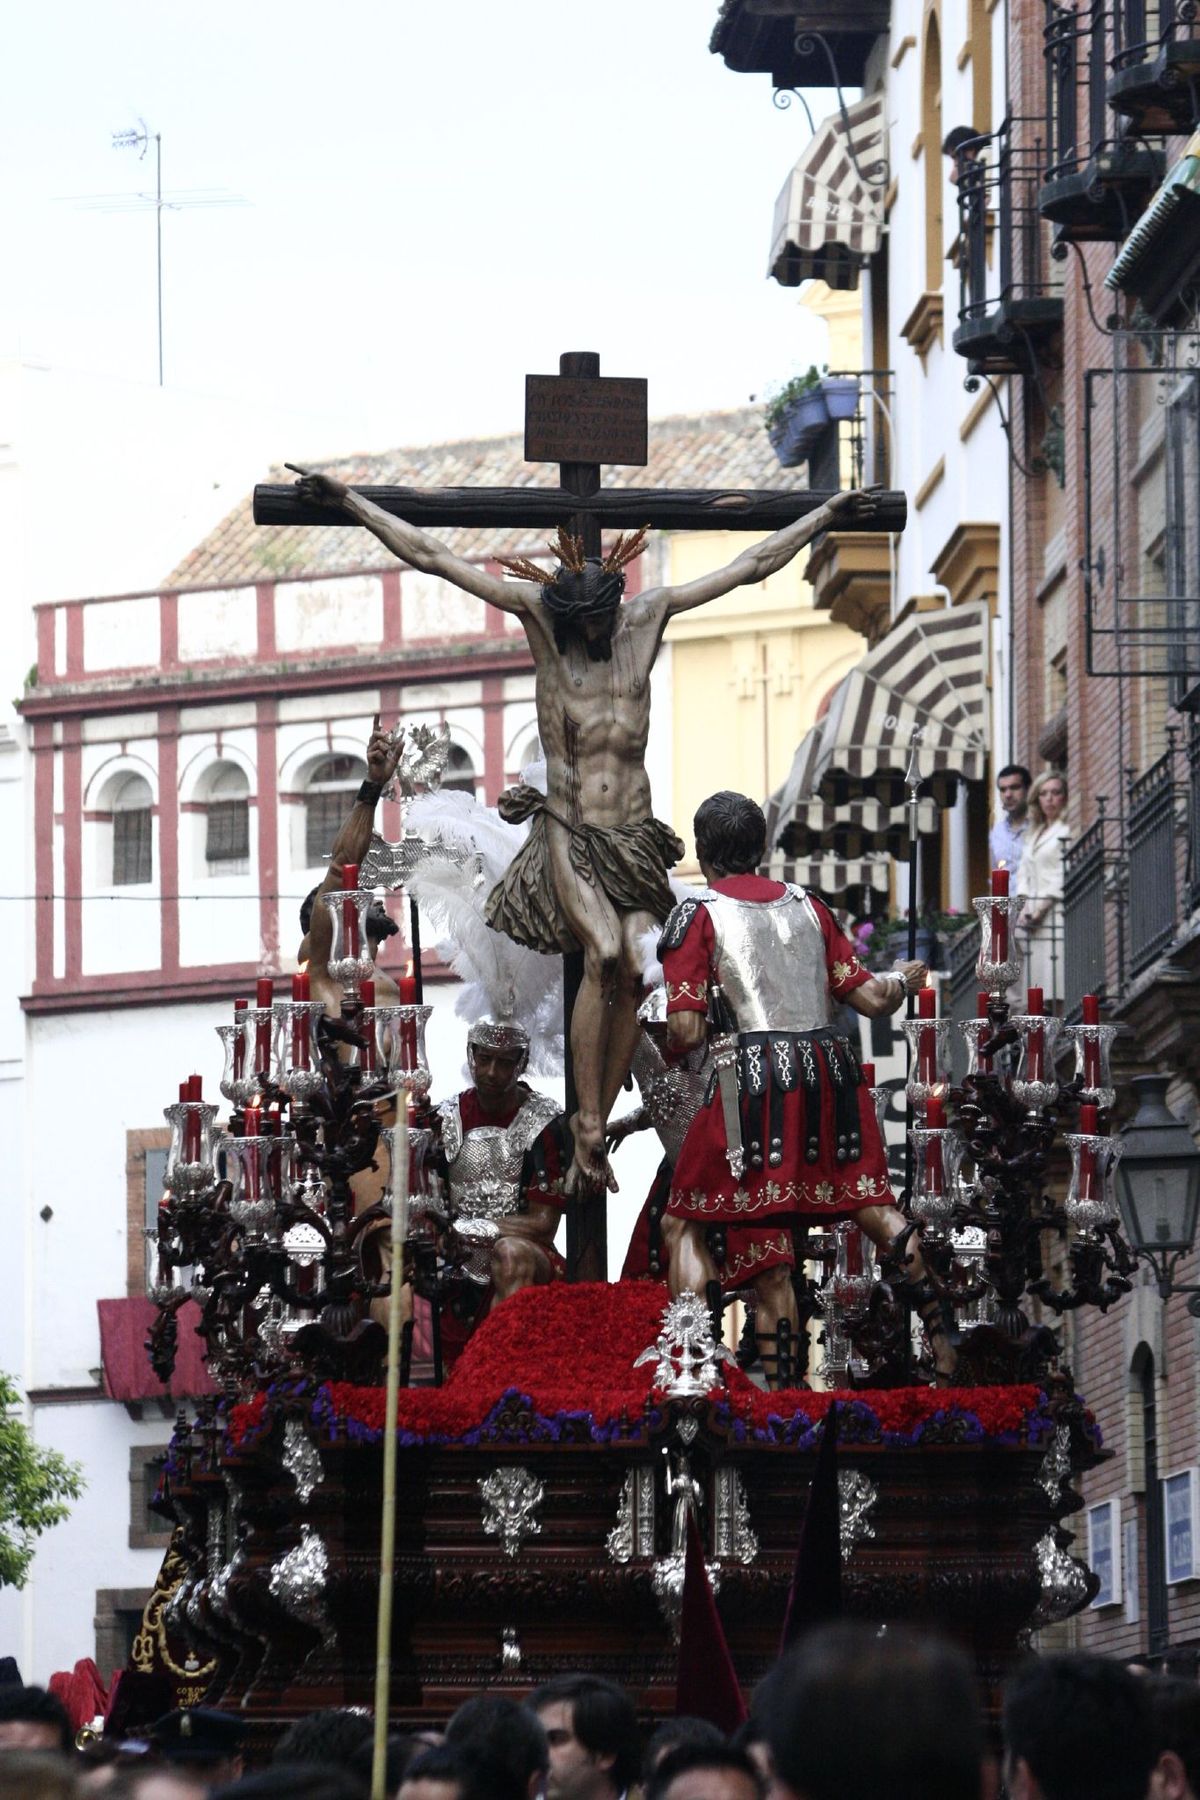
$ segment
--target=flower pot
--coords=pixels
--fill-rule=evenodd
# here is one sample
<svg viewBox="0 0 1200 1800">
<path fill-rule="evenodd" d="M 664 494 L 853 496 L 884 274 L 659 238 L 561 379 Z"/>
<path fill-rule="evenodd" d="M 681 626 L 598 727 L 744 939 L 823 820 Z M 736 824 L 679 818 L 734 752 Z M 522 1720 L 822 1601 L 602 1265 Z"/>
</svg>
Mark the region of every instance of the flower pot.
<svg viewBox="0 0 1200 1800">
<path fill-rule="evenodd" d="M 794 467 L 803 462 L 828 425 L 830 417 L 823 390 L 818 386 L 805 390 L 790 401 L 786 409 L 768 427 L 768 435 L 779 461 L 783 467 Z"/>
<path fill-rule="evenodd" d="M 858 408 L 860 385 L 856 377 L 839 376 L 825 378 L 820 385 L 824 396 L 829 418 L 834 421 L 845 421 L 854 418 Z"/>
<path fill-rule="evenodd" d="M 823 386 L 817 385 L 802 392 L 795 398 L 789 410 L 795 417 L 798 429 L 806 434 L 818 433 L 829 421 L 830 413 Z"/>
</svg>

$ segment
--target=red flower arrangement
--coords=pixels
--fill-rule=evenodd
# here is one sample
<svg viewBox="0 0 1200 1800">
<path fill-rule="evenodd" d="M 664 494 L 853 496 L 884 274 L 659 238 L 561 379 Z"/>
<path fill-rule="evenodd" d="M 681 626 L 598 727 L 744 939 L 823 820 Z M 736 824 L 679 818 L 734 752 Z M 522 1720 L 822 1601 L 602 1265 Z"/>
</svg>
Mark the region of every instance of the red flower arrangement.
<svg viewBox="0 0 1200 1800">
<path fill-rule="evenodd" d="M 464 1349 L 444 1387 L 402 1390 L 395 1419 L 402 1443 L 556 1439 L 570 1431 L 604 1441 L 640 1435 L 654 1405 L 653 1362 L 635 1369 L 636 1358 L 657 1339 L 667 1294 L 663 1286 L 631 1281 L 523 1289 L 487 1316 Z M 839 1401 L 841 1437 L 860 1443 L 905 1444 L 934 1441 L 1042 1441 L 1053 1428 L 1042 1393 L 1032 1385 L 954 1390 L 919 1387 L 857 1393 L 763 1392 L 736 1366 L 724 1364 L 725 1385 L 712 1392 L 716 1422 L 739 1438 L 809 1447 L 819 1439 L 822 1420 L 832 1401 Z M 385 1389 L 332 1382 L 315 1391 L 313 1418 L 329 1435 L 373 1442 L 385 1428 Z M 238 1445 L 268 1426 L 267 1395 L 260 1395 L 229 1413 L 230 1439 Z"/>
</svg>

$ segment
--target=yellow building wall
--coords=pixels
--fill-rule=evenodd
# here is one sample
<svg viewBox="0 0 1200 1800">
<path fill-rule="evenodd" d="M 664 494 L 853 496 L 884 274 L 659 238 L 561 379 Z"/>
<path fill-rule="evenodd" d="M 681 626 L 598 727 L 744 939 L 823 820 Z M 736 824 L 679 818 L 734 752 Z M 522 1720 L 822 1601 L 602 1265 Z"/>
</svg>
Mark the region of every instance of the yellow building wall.
<svg viewBox="0 0 1200 1800">
<path fill-rule="evenodd" d="M 707 795 L 723 787 L 745 792 L 761 802 L 786 778 L 799 740 L 814 721 L 822 701 L 863 654 L 863 638 L 813 608 L 811 590 L 801 574 L 809 554 L 804 549 L 789 567 L 753 587 L 747 587 L 672 620 L 665 635 L 672 652 L 673 723 L 672 728 L 673 803 L 670 818 L 687 845 L 687 859 L 674 870 L 685 881 L 698 873 L 690 826 L 696 808 Z M 668 541 L 666 580 L 674 586 L 726 564 L 754 540 L 746 534 L 678 533 Z"/>
</svg>

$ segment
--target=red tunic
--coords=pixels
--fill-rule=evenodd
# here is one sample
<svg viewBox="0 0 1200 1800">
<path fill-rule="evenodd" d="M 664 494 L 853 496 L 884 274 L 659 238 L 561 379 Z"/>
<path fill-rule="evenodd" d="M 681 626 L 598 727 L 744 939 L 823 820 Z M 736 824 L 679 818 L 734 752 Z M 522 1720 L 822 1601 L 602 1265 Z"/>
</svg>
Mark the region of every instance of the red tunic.
<svg viewBox="0 0 1200 1800">
<path fill-rule="evenodd" d="M 673 1215 L 724 1228 L 728 1237 L 724 1281 L 733 1286 L 749 1283 L 765 1268 L 794 1262 L 790 1225 L 792 1219 L 836 1219 L 893 1199 L 885 1154 L 868 1088 L 862 1082 L 856 1056 L 836 1033 L 778 1034 L 781 1039 L 803 1048 L 810 1081 L 785 1091 L 774 1079 L 756 1103 L 741 1093 L 742 1136 L 746 1154 L 746 1172 L 736 1181 L 729 1168 L 722 1101 L 718 1090 L 693 1121 L 674 1172 L 668 1209 Z M 700 905 L 678 946 L 663 951 L 669 1011 L 706 1010 L 715 937 L 708 909 Z M 823 935 L 829 994 L 839 1001 L 871 978 L 826 905 L 809 895 Z M 779 899 L 783 886 L 756 875 L 721 878 L 712 884 L 716 892 L 749 903 Z M 847 1100 L 852 1120 L 857 1113 L 858 1151 L 839 1158 L 835 1103 L 836 1082 L 853 1085 Z"/>
</svg>

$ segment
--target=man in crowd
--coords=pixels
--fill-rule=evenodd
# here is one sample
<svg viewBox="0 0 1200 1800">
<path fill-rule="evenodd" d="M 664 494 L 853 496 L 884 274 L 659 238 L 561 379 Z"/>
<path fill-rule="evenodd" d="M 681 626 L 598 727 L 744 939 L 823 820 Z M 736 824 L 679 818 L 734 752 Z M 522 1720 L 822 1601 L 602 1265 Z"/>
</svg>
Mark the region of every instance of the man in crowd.
<svg viewBox="0 0 1200 1800">
<path fill-rule="evenodd" d="M 1200 1689 L 1194 1681 L 1154 1676 L 1148 1682 L 1153 1721 L 1156 1759 L 1147 1794 L 1147 1800 L 1200 1800 Z"/>
<path fill-rule="evenodd" d="M 1032 778 L 1029 770 L 1022 765 L 1010 764 L 1000 770 L 996 782 L 1001 811 L 989 834 L 989 846 L 992 868 L 1004 867 L 1012 871 L 1014 878 L 1021 862 L 1028 825 L 1028 799 Z"/>
<path fill-rule="evenodd" d="M 594 1675 L 578 1674 L 556 1677 L 535 1690 L 527 1703 L 543 1725 L 549 1748 L 549 1774 L 545 1791 L 547 1800 L 620 1800 L 637 1780 L 640 1767 L 640 1749 L 637 1717 L 628 1695 L 617 1685 Z"/>
<path fill-rule="evenodd" d="M 71 1729 L 65 1709 L 58 1699 L 39 1686 L 14 1685 L 0 1686 L 0 1751 L 19 1750 L 70 1752 L 73 1748 Z"/>
<path fill-rule="evenodd" d="M 1034 1659 L 1011 1679 L 1006 1690 L 1003 1717 L 1006 1786 L 1011 1800 L 1145 1800 L 1156 1758 L 1149 1681 L 1130 1672 L 1122 1663 L 1097 1656 L 1069 1654 Z"/>
<path fill-rule="evenodd" d="M 543 1726 L 532 1711 L 507 1696 L 483 1693 L 465 1702 L 451 1718 L 446 1729 L 446 1746 L 453 1751 L 463 1749 L 497 1763 L 506 1770 L 522 1800 L 540 1800 L 549 1767 L 549 1747 Z"/>
<path fill-rule="evenodd" d="M 679 1746 L 663 1757 L 645 1789 L 645 1800 L 763 1800 L 765 1786 L 747 1752 L 723 1742 L 706 1747 L 696 1744 Z"/>
<path fill-rule="evenodd" d="M 763 1721 L 773 1769 L 771 1800 L 949 1800 L 979 1800 L 991 1791 L 985 1784 L 983 1738 L 974 1672 L 962 1652 L 942 1642 L 890 1629 L 882 1638 L 874 1625 L 842 1622 L 810 1632 L 755 1691 L 754 1712 Z"/>
</svg>

